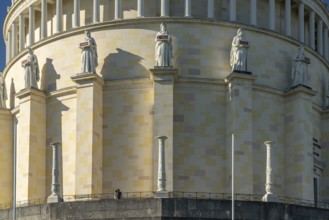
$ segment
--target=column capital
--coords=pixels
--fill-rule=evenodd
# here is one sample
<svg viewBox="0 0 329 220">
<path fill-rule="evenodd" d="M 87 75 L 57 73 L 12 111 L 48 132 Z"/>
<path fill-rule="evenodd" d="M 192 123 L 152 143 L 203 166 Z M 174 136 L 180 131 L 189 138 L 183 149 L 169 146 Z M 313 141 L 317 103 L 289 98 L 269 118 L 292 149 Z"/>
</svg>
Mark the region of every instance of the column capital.
<svg viewBox="0 0 329 220">
<path fill-rule="evenodd" d="M 177 79 L 178 73 L 178 69 L 174 68 L 153 68 L 155 69 L 150 69 L 150 76 L 151 80 L 155 82 L 160 81 L 175 81 Z"/>
<path fill-rule="evenodd" d="M 309 96 L 314 96 L 318 93 L 314 90 L 312 90 L 312 88 L 302 85 L 298 85 L 300 86 L 294 87 L 288 91 L 287 91 L 285 95 L 288 96 L 290 96 L 303 93 L 304 94 L 305 94 Z"/>
<path fill-rule="evenodd" d="M 79 85 L 84 85 L 89 83 L 93 81 L 96 82 L 102 86 L 104 85 L 104 80 L 97 74 L 93 73 L 89 72 L 91 73 L 79 73 L 75 76 L 71 77 L 72 80 Z"/>
<path fill-rule="evenodd" d="M 58 147 L 62 144 L 59 142 L 52 142 L 48 145 Z"/>
<path fill-rule="evenodd" d="M 166 136 L 157 136 L 156 138 L 160 141 L 164 142 L 167 138 Z"/>
<path fill-rule="evenodd" d="M 273 141 L 266 141 L 263 143 L 267 146 L 271 146 L 275 144 L 275 142 Z"/>
<path fill-rule="evenodd" d="M 227 76 L 224 80 L 225 83 L 228 84 L 235 80 L 237 80 L 252 81 L 256 80 L 257 77 L 252 75 L 251 73 L 249 74 L 244 73 L 232 72 L 231 74 Z"/>
<path fill-rule="evenodd" d="M 39 89 L 38 89 L 31 87 L 30 88 L 26 88 L 22 90 L 15 94 L 16 98 L 21 99 L 22 99 L 29 96 L 36 96 L 40 97 L 45 98 L 46 96 L 45 92 Z"/>
</svg>

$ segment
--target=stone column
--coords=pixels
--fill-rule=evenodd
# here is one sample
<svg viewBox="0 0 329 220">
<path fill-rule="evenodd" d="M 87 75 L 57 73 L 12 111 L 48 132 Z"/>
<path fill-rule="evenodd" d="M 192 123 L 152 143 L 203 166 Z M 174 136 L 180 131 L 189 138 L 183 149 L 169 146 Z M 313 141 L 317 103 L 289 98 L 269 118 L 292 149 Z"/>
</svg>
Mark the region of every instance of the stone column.
<svg viewBox="0 0 329 220">
<path fill-rule="evenodd" d="M 169 0 L 161 0 L 161 17 L 169 17 Z"/>
<path fill-rule="evenodd" d="M 35 40 L 34 33 L 35 26 L 34 22 L 35 24 L 34 15 L 34 10 L 33 6 L 30 6 L 29 9 L 29 46 L 33 44 Z"/>
<path fill-rule="evenodd" d="M 250 24 L 256 26 L 257 24 L 257 0 L 250 0 Z"/>
<path fill-rule="evenodd" d="M 16 24 L 14 23 L 12 23 L 11 28 L 11 54 L 13 58 L 16 55 L 17 51 L 17 37 Z"/>
<path fill-rule="evenodd" d="M 102 167 L 103 159 L 102 161 L 103 143 L 103 99 L 102 101 L 103 93 L 103 88 L 104 82 L 102 78 L 96 74 L 90 73 L 85 73 L 83 74 L 79 74 L 71 78 L 76 84 L 76 95 L 77 111 L 76 115 L 77 119 L 76 126 L 76 164 L 75 183 L 76 181 L 75 190 L 76 194 L 102 194 Z"/>
<path fill-rule="evenodd" d="M 185 0 L 185 17 L 191 17 L 191 0 Z"/>
<path fill-rule="evenodd" d="M 5 41 L 6 51 L 6 63 L 7 65 L 10 60 L 10 50 L 9 46 L 8 35 L 7 36 L 7 40 Z"/>
<path fill-rule="evenodd" d="M 12 203 L 13 187 L 13 132 L 13 118 L 12 114 L 9 110 L 0 108 L 0 131 L 1 129 L 0 141 L 1 145 L 0 150 L 0 157 L 1 165 L 2 169 L 0 173 L 0 187 L 1 191 L 0 196 L 0 204 L 8 203 Z"/>
<path fill-rule="evenodd" d="M 288 91 L 285 96 L 285 129 L 285 141 L 285 150 L 284 155 L 286 155 L 285 162 L 285 196 L 290 197 L 297 197 L 301 199 L 312 200 L 314 199 L 313 186 L 313 143 L 313 105 L 312 100 L 316 93 L 316 92 L 303 86 L 298 87 Z"/>
<path fill-rule="evenodd" d="M 49 145 L 51 145 L 53 149 L 52 174 L 52 185 L 51 190 L 52 194 L 47 198 L 47 203 L 57 203 L 62 201 L 62 197 L 60 195 L 60 190 L 59 171 L 59 149 L 60 143 L 56 142 L 53 142 Z"/>
<path fill-rule="evenodd" d="M 291 36 L 291 0 L 285 0 L 285 33 L 287 36 Z"/>
<path fill-rule="evenodd" d="M 318 20 L 317 25 L 317 50 L 319 54 L 323 55 L 323 22 L 322 20 Z"/>
<path fill-rule="evenodd" d="M 304 43 L 304 34 L 305 36 L 304 29 L 304 4 L 300 2 L 298 8 L 298 38 L 300 42 Z"/>
<path fill-rule="evenodd" d="M 47 37 L 47 0 L 41 0 L 41 39 L 43 39 Z"/>
<path fill-rule="evenodd" d="M 7 38 L 7 45 L 6 49 L 8 54 L 8 62 L 10 61 L 13 56 L 12 55 L 12 50 L 11 48 L 12 44 L 11 33 L 12 32 L 8 31 Z"/>
<path fill-rule="evenodd" d="M 323 51 L 325 59 L 328 60 L 329 56 L 328 58 L 328 28 L 324 28 L 324 34 L 323 39 L 324 43 L 324 47 Z"/>
<path fill-rule="evenodd" d="M 165 140 L 168 138 L 165 136 L 159 136 L 158 138 L 157 136 L 159 146 L 158 163 L 158 173 L 157 178 L 158 176 L 157 186 L 156 197 L 164 198 L 168 198 L 168 193 L 166 189 L 166 170 L 165 151 Z"/>
<path fill-rule="evenodd" d="M 23 14 L 20 14 L 19 17 L 19 51 L 22 51 L 24 49 L 25 45 L 25 19 Z"/>
<path fill-rule="evenodd" d="M 271 141 L 267 141 L 263 143 L 266 145 L 267 149 L 266 171 L 266 185 L 265 183 L 266 189 L 266 194 L 263 196 L 262 201 L 267 202 L 277 202 L 278 200 L 277 196 L 274 193 L 274 189 L 273 176 L 274 178 L 273 171 L 272 157 L 271 146 L 275 143 Z"/>
<path fill-rule="evenodd" d="M 213 19 L 214 17 L 214 0 L 208 0 L 208 10 L 207 15 L 209 19 Z"/>
<path fill-rule="evenodd" d="M 99 0 L 93 0 L 93 23 L 96 23 L 100 21 L 100 17 L 99 4 Z"/>
<path fill-rule="evenodd" d="M 80 26 L 80 0 L 74 0 L 74 14 L 73 23 L 73 27 L 75 27 L 75 28 Z"/>
<path fill-rule="evenodd" d="M 166 189 L 169 191 L 173 191 L 173 150 L 174 136 L 173 132 L 174 126 L 173 119 L 174 121 L 174 82 L 177 77 L 178 73 L 177 69 L 167 68 L 162 69 L 151 69 L 151 79 L 153 82 L 154 87 L 153 128 L 153 136 L 166 136 L 168 139 L 165 151 L 167 159 L 166 162 Z M 153 174 L 154 178 L 153 186 L 157 186 L 157 159 L 154 162 Z M 156 144 L 153 146 L 154 158 L 157 158 L 158 150 L 158 146 Z"/>
<path fill-rule="evenodd" d="M 226 111 L 231 113 L 226 116 L 226 137 L 230 137 L 234 133 L 234 142 L 235 144 L 234 151 L 235 164 L 234 171 L 240 175 L 235 175 L 234 183 L 235 189 L 235 193 L 242 194 L 248 194 L 253 191 L 254 184 L 253 156 L 255 154 L 253 146 L 253 81 L 257 78 L 251 75 L 233 72 L 224 80 L 227 86 Z M 228 186 L 231 186 L 231 176 L 228 175 L 232 173 L 232 151 L 227 149 L 226 155 L 227 160 L 226 163 L 226 167 L 227 179 L 224 180 Z M 227 140 L 226 148 L 231 150 L 231 142 Z"/>
<path fill-rule="evenodd" d="M 144 0 L 138 0 L 137 9 L 137 17 L 144 17 Z"/>
<path fill-rule="evenodd" d="M 236 0 L 230 0 L 229 6 L 230 10 L 229 17 L 229 21 L 234 22 L 236 21 Z"/>
<path fill-rule="evenodd" d="M 56 22 L 57 22 L 56 25 L 56 33 L 62 32 L 63 28 L 63 19 L 62 4 L 62 0 L 56 0 L 56 19 L 57 17 Z"/>
<path fill-rule="evenodd" d="M 16 96 L 19 100 L 19 112 L 17 132 L 18 137 L 17 146 L 17 161 L 20 161 L 17 165 L 17 191 L 17 201 L 31 200 L 35 199 L 46 198 L 46 130 L 46 96 L 44 92 L 40 90 L 32 88 L 27 88 L 17 93 Z"/>
<path fill-rule="evenodd" d="M 114 18 L 117 20 L 122 18 L 121 13 L 121 0 L 115 0 L 115 7 Z"/>
<path fill-rule="evenodd" d="M 313 49 L 315 49 L 315 12 L 313 11 L 311 11 L 309 15 L 309 46 Z"/>
<path fill-rule="evenodd" d="M 271 30 L 275 30 L 275 0 L 269 0 L 269 29 Z"/>
</svg>

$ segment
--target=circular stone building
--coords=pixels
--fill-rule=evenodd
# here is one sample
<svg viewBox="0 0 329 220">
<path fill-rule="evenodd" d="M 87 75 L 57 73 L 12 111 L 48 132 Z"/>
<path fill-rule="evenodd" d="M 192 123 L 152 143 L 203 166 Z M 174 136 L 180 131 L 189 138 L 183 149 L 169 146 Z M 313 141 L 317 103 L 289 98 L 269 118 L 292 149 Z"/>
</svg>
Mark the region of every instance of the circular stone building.
<svg viewBox="0 0 329 220">
<path fill-rule="evenodd" d="M 326 164 L 329 159 L 329 47 L 328 42 L 329 14 L 324 4 L 319 0 L 116 0 L 13 0 L 5 21 L 3 32 L 7 47 L 7 64 L 3 74 L 6 84 L 7 102 L 0 111 L 0 168 L 0 203 L 12 203 L 14 193 L 17 201 L 40 199 L 45 204 L 50 194 L 69 195 L 102 194 L 111 193 L 119 188 L 124 192 L 155 192 L 162 183 L 162 192 L 185 192 L 230 193 L 232 176 L 232 146 L 234 146 L 234 171 L 235 193 L 263 195 L 267 192 L 279 198 L 285 197 L 309 200 L 313 203 L 329 201 L 329 170 Z M 166 22 L 168 31 L 172 38 L 172 67 L 155 67 L 155 38 L 162 22 Z M 98 64 L 95 73 L 81 73 L 81 50 L 78 45 L 85 40 L 84 30 L 89 30 L 97 44 Z M 239 28 L 243 29 L 248 46 L 244 54 L 246 67 L 245 71 L 232 71 L 230 64 L 230 53 L 233 39 Z M 22 65 L 27 58 L 29 46 L 33 50 L 38 60 L 40 78 L 36 88 L 25 86 L 25 71 Z M 300 46 L 304 46 L 302 72 L 305 81 L 293 85 L 299 59 L 296 55 Z M 268 158 L 264 141 L 274 141 Z M 167 136 L 165 143 L 158 143 L 157 136 Z M 58 141 L 54 156 L 50 144 Z M 53 161 L 57 168 L 53 173 Z"/>
</svg>

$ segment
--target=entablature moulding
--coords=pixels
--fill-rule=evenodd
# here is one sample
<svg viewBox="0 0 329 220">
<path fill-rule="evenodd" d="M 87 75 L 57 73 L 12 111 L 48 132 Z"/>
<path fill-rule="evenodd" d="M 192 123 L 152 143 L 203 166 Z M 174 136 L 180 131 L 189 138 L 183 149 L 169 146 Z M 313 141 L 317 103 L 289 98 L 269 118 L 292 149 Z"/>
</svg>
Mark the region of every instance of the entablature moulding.
<svg viewBox="0 0 329 220">
<path fill-rule="evenodd" d="M 7 37 L 7 33 L 8 33 L 12 23 L 16 20 L 18 20 L 18 16 L 25 11 L 27 11 L 29 6 L 34 5 L 39 5 L 41 4 L 41 0 L 18 0 L 14 2 L 14 3 L 10 8 L 6 17 L 3 28 L 3 35 L 5 40 Z M 298 4 L 299 2 L 303 2 L 309 9 L 314 11 L 323 21 L 325 25 L 325 26 L 329 27 L 329 14 L 328 10 L 325 6 L 321 1 L 322 0 L 292 0 L 290 1 L 295 2 Z M 47 0 L 47 3 L 51 4 L 55 4 L 55 0 Z M 203 1 L 201 2 L 200 0 L 199 4 L 203 3 Z M 90 0 L 91 4 L 92 7 L 92 0 Z M 70 0 L 68 1 L 72 1 L 74 0 Z M 137 0 L 136 0 L 136 4 L 137 4 Z M 67 0 L 62 0 L 65 1 Z M 42 9 L 37 9 L 40 10 Z"/>
</svg>

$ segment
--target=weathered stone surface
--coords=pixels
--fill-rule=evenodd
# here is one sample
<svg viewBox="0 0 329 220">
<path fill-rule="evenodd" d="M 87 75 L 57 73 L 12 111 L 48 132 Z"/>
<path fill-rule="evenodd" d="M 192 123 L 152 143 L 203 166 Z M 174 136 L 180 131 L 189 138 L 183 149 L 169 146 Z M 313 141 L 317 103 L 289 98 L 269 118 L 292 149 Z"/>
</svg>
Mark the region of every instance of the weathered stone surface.
<svg viewBox="0 0 329 220">
<path fill-rule="evenodd" d="M 231 201 L 227 200 L 185 199 L 128 199 L 116 200 L 91 201 L 86 201 L 46 204 L 21 208 L 17 208 L 17 220 L 46 220 L 95 219 L 106 219 L 117 220 L 121 219 L 138 220 L 136 219 L 155 220 L 195 219 L 206 220 L 214 219 L 223 220 L 231 220 Z M 314 219 L 329 220 L 329 210 L 277 203 L 266 202 L 243 202 L 237 201 L 235 211 L 236 219 L 253 220 L 310 220 Z M 0 210 L 0 219 L 12 219 L 12 210 Z"/>
</svg>

